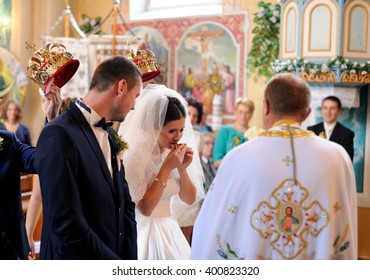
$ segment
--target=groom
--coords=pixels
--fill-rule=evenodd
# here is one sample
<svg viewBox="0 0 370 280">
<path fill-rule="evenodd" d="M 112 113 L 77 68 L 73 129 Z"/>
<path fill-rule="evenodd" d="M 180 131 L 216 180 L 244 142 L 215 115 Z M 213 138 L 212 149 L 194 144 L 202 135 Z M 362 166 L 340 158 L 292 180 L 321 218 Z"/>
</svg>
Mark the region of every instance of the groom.
<svg viewBox="0 0 370 280">
<path fill-rule="evenodd" d="M 142 86 L 141 74 L 138 68 L 129 60 L 123 57 L 116 56 L 101 63 L 96 69 L 87 96 L 71 104 L 67 111 L 43 130 L 37 143 L 36 156 L 36 163 L 40 176 L 44 216 L 43 221 L 40 255 L 40 259 L 137 259 L 136 226 L 134 210 L 135 206 L 129 194 L 123 166 L 121 161 L 116 158 L 120 151 L 115 148 L 119 138 L 113 129 L 109 128 L 105 120 L 121 122 L 135 105 L 135 99 L 139 96 Z"/>
</svg>

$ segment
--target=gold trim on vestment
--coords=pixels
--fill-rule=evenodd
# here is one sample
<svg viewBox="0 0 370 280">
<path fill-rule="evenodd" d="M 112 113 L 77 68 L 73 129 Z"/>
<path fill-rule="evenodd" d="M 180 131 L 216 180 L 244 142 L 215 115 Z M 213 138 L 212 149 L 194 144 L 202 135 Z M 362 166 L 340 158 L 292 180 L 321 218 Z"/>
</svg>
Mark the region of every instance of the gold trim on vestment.
<svg viewBox="0 0 370 280">
<path fill-rule="evenodd" d="M 260 133 L 259 136 L 276 137 L 290 138 L 291 137 L 295 138 L 309 136 L 314 136 L 315 134 L 314 132 L 310 131 L 306 131 L 301 129 L 299 123 L 295 122 L 296 121 L 285 119 L 287 120 L 281 120 L 275 123 L 274 123 L 272 127 L 286 126 L 290 126 L 291 132 L 284 127 L 282 129 L 287 131 L 283 131 L 271 130 Z M 296 126 L 298 127 L 292 127 L 292 125 Z"/>
<path fill-rule="evenodd" d="M 292 135 L 290 135 L 290 133 L 286 131 L 270 131 L 262 132 L 259 136 L 275 137 L 290 138 L 291 136 L 294 138 L 309 136 L 314 136 L 315 134 L 315 133 L 311 131 L 307 131 L 301 130 L 303 131 L 292 131 Z"/>
<path fill-rule="evenodd" d="M 298 123 L 295 121 L 287 119 L 283 119 L 283 120 L 278 121 L 273 124 L 272 127 L 276 127 L 284 125 L 293 125 L 300 126 L 299 123 Z"/>
</svg>

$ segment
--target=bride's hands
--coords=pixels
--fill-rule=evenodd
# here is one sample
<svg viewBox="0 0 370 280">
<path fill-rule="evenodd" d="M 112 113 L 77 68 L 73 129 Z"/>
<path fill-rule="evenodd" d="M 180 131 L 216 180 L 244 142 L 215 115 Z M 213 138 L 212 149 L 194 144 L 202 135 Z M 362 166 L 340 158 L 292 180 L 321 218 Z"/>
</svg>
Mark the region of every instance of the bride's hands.
<svg viewBox="0 0 370 280">
<path fill-rule="evenodd" d="M 186 149 L 184 156 L 183 162 L 182 163 L 180 169 L 186 169 L 191 163 L 193 159 L 193 154 L 194 154 L 193 150 L 189 147 L 184 148 Z"/>
<path fill-rule="evenodd" d="M 182 165 L 184 160 L 187 149 L 186 145 L 184 144 L 185 145 L 181 145 L 175 146 L 174 144 L 170 152 L 167 156 L 164 162 L 165 165 L 169 166 L 170 169 L 181 168 Z"/>
</svg>

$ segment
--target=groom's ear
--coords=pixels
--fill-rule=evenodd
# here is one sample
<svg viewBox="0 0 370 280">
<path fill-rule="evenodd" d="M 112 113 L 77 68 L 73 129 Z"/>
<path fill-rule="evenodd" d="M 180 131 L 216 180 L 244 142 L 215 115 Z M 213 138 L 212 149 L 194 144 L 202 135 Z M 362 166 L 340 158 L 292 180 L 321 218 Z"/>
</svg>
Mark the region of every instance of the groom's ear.
<svg viewBox="0 0 370 280">
<path fill-rule="evenodd" d="M 117 92 L 118 95 L 124 95 L 122 96 L 126 95 L 127 91 L 127 83 L 126 79 L 121 79 L 123 80 L 118 81 Z"/>
</svg>

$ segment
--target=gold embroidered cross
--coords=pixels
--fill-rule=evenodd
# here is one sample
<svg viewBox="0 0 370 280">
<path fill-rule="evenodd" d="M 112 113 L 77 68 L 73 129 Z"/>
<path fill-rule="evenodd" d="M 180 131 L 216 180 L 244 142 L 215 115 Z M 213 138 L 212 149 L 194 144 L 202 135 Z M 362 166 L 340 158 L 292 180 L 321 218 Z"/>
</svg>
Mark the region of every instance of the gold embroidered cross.
<svg viewBox="0 0 370 280">
<path fill-rule="evenodd" d="M 294 163 L 294 161 L 292 158 L 291 160 L 289 156 L 286 156 L 283 160 L 284 163 L 285 161 L 285 165 L 288 166 L 292 163 Z"/>
<path fill-rule="evenodd" d="M 285 259 L 294 259 L 308 247 L 307 236 L 317 237 L 328 224 L 329 218 L 329 214 L 320 202 L 311 198 L 308 190 L 297 181 L 293 179 L 287 178 L 276 188 L 272 192 L 268 199 L 260 202 L 250 216 L 250 221 L 252 228 L 258 232 L 260 236 L 266 239 L 271 244 L 272 248 L 280 254 Z"/>
<path fill-rule="evenodd" d="M 230 204 L 227 210 L 232 213 L 235 213 L 237 211 L 238 207 L 232 204 Z"/>
<path fill-rule="evenodd" d="M 340 204 L 339 204 L 337 201 L 333 207 L 335 211 L 336 212 L 340 210 L 341 208 Z"/>
</svg>

